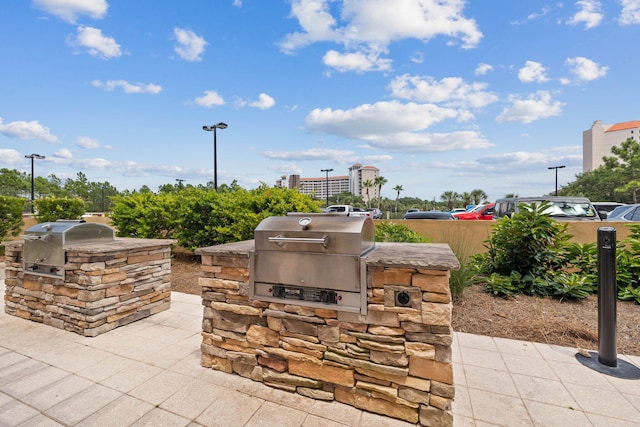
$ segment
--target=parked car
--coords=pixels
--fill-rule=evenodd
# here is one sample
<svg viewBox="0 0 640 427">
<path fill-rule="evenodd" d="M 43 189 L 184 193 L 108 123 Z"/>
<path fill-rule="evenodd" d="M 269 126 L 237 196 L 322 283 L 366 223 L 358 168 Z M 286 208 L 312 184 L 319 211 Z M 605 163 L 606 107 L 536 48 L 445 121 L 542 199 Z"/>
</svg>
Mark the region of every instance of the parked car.
<svg viewBox="0 0 640 427">
<path fill-rule="evenodd" d="M 408 220 L 419 219 L 442 220 L 455 220 L 457 219 L 454 215 L 449 212 L 433 211 L 419 211 L 415 212 L 406 212 L 402 219 Z"/>
<path fill-rule="evenodd" d="M 632 204 L 620 206 L 612 210 L 606 217 L 606 221 L 640 221 L 640 204 Z"/>
<path fill-rule="evenodd" d="M 610 212 L 616 208 L 622 206 L 628 206 L 624 203 L 612 202 L 591 202 L 600 216 L 603 220 L 607 218 Z"/>
<path fill-rule="evenodd" d="M 366 211 L 370 212 L 373 219 L 382 219 L 383 215 L 381 210 L 377 208 L 367 208 Z"/>
<path fill-rule="evenodd" d="M 464 208 L 455 208 L 450 211 L 452 214 L 465 212 L 468 210 Z"/>
<path fill-rule="evenodd" d="M 350 205 L 331 205 L 326 208 L 326 212 L 328 213 L 345 215 L 346 216 L 366 216 L 370 217 L 372 215 L 368 212 L 367 212 L 360 208 L 355 208 Z"/>
<path fill-rule="evenodd" d="M 469 211 L 458 213 L 453 214 L 457 219 L 462 220 L 493 220 L 493 216 L 494 208 L 495 204 L 491 203 L 490 204 L 478 205 Z"/>
<path fill-rule="evenodd" d="M 506 216 L 510 216 L 519 211 L 518 204 L 523 203 L 529 204 L 534 203 L 550 202 L 551 205 L 546 212 L 550 217 L 556 220 L 570 220 L 574 221 L 589 220 L 602 220 L 589 199 L 584 197 L 545 196 L 538 197 L 523 197 L 498 199 L 495 203 L 493 218 L 498 219 Z"/>
</svg>

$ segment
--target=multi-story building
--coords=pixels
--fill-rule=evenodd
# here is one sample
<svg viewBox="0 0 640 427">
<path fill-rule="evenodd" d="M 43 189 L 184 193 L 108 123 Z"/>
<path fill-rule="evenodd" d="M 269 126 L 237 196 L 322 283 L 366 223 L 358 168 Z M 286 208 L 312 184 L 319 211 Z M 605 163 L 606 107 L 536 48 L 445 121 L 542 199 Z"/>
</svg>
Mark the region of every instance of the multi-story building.
<svg viewBox="0 0 640 427">
<path fill-rule="evenodd" d="M 362 196 L 366 204 L 371 200 L 378 198 L 378 185 L 373 185 L 369 187 L 364 187 L 363 184 L 368 181 L 373 183 L 379 175 L 379 169 L 372 166 L 364 166 L 360 164 L 355 164 L 349 168 L 350 186 L 349 192 L 355 195 Z"/>
<path fill-rule="evenodd" d="M 629 138 L 631 138 L 640 143 L 640 121 L 634 121 L 622 122 L 614 124 L 604 124 L 601 120 L 596 120 L 589 130 L 583 131 L 583 172 L 588 172 L 599 167 L 603 164 L 602 157 L 611 155 L 611 147 L 618 146 Z"/>
<path fill-rule="evenodd" d="M 277 187 L 297 188 L 302 194 L 311 194 L 320 199 L 324 199 L 328 196 L 334 196 L 342 193 L 349 192 L 355 195 L 362 196 L 365 202 L 367 202 L 378 197 L 378 188 L 374 185 L 367 189 L 362 187 L 362 184 L 367 181 L 374 182 L 375 178 L 379 176 L 379 169 L 372 166 L 363 166 L 359 164 L 355 164 L 349 168 L 349 175 L 345 176 L 329 176 L 314 178 L 302 178 L 298 175 L 283 176 L 275 182 Z"/>
</svg>

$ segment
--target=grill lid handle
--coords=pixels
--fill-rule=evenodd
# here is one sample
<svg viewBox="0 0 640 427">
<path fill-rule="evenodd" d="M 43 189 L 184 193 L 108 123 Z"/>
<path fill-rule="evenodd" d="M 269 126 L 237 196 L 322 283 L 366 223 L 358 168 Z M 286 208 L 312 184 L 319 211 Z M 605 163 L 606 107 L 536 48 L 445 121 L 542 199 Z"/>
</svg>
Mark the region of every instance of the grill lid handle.
<svg viewBox="0 0 640 427">
<path fill-rule="evenodd" d="M 303 243 L 322 244 L 325 249 L 327 246 L 327 236 L 320 238 L 315 238 L 293 237 L 284 237 L 279 235 L 274 237 L 268 237 L 268 241 L 276 244 L 281 247 L 286 243 Z"/>
</svg>

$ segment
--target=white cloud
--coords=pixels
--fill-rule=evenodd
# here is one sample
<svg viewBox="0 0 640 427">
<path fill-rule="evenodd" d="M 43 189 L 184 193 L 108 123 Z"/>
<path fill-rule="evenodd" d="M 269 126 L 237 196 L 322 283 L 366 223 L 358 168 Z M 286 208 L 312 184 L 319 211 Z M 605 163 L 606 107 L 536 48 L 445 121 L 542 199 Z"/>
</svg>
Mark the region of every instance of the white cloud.
<svg viewBox="0 0 640 427">
<path fill-rule="evenodd" d="M 152 84 L 147 84 L 137 83 L 133 84 L 123 80 L 110 80 L 103 82 L 99 80 L 92 81 L 92 86 L 100 88 L 103 88 L 108 91 L 113 91 L 117 88 L 121 88 L 124 92 L 129 94 L 136 93 L 158 94 L 162 91 L 162 87 L 158 85 Z"/>
<path fill-rule="evenodd" d="M 518 75 L 520 81 L 525 82 L 544 82 L 549 80 L 546 74 L 546 69 L 541 63 L 533 61 L 526 61 L 525 66 L 519 70 Z"/>
<path fill-rule="evenodd" d="M 77 38 L 68 40 L 68 44 L 71 46 L 76 46 L 86 48 L 89 54 L 104 59 L 108 59 L 121 56 L 122 53 L 119 44 L 112 38 L 103 35 L 101 30 L 93 27 L 83 26 L 77 27 Z"/>
<path fill-rule="evenodd" d="M 379 58 L 392 42 L 407 39 L 418 39 L 426 42 L 438 36 L 460 41 L 463 48 L 473 48 L 478 44 L 483 36 L 474 20 L 465 17 L 463 13 L 465 2 L 458 0 L 447 0 L 423 2 L 412 0 L 346 0 L 338 2 L 331 0 L 292 0 L 291 13 L 298 21 L 302 31 L 287 34 L 280 44 L 281 50 L 286 53 L 292 53 L 301 48 L 317 42 L 333 42 L 344 46 L 347 52 L 328 51 L 324 58 L 325 64 L 337 67 L 342 71 L 368 71 L 387 70 L 391 60 Z M 331 11 L 340 8 L 336 13 L 345 24 L 341 27 Z"/>
<path fill-rule="evenodd" d="M 328 66 L 334 68 L 338 71 L 343 72 L 353 71 L 357 72 L 380 71 L 386 71 L 391 69 L 391 60 L 382 58 L 379 57 L 379 52 L 367 54 L 363 52 L 355 52 L 342 54 L 334 50 L 329 50 L 323 58 L 323 63 Z"/>
<path fill-rule="evenodd" d="M 188 103 L 194 103 L 199 106 L 206 107 L 208 108 L 217 105 L 224 105 L 225 103 L 223 97 L 216 92 L 217 91 L 209 90 L 205 91 L 205 95 L 197 98 L 193 101 L 189 101 Z"/>
<path fill-rule="evenodd" d="M 24 156 L 16 150 L 10 149 L 0 149 L 0 163 L 10 165 L 15 165 L 20 164 L 24 161 Z"/>
<path fill-rule="evenodd" d="M 183 59 L 194 62 L 201 61 L 205 46 L 208 44 L 203 37 L 199 36 L 195 33 L 193 31 L 179 28 L 174 28 L 174 34 L 177 44 L 174 48 L 175 52 Z"/>
<path fill-rule="evenodd" d="M 493 71 L 493 66 L 484 63 L 480 63 L 476 69 L 475 71 L 475 75 L 486 75 L 489 71 Z"/>
<path fill-rule="evenodd" d="M 570 71 L 581 81 L 591 81 L 605 76 L 609 67 L 603 66 L 585 57 L 575 57 L 566 59 L 566 64 L 572 68 Z"/>
<path fill-rule="evenodd" d="M 547 91 L 539 91 L 530 95 L 526 99 L 522 99 L 516 96 L 510 96 L 509 98 L 511 105 L 504 108 L 502 112 L 495 120 L 500 123 L 511 122 L 531 123 L 536 120 L 560 115 L 562 112 L 562 108 L 565 104 L 561 102 L 552 100 L 551 94 Z"/>
<path fill-rule="evenodd" d="M 96 139 L 84 136 L 79 136 L 76 141 L 76 145 L 88 149 L 93 149 L 102 147 L 102 144 L 97 140 Z"/>
<path fill-rule="evenodd" d="M 571 25 L 577 25 L 584 23 L 586 29 L 590 29 L 598 26 L 604 17 L 602 10 L 601 2 L 597 0 L 578 0 L 575 4 L 580 10 L 566 22 Z"/>
<path fill-rule="evenodd" d="M 75 23 L 79 16 L 87 16 L 93 19 L 101 19 L 107 14 L 108 6 L 106 0 L 33 0 L 32 3 L 35 8 L 46 12 L 56 16 L 70 23 Z"/>
<path fill-rule="evenodd" d="M 523 20 L 517 20 L 512 22 L 512 24 L 517 25 L 524 24 L 525 22 L 535 20 L 541 17 L 545 16 L 551 11 L 551 7 L 545 5 L 540 12 L 535 12 L 530 14 Z"/>
<path fill-rule="evenodd" d="M 275 104 L 275 99 L 267 94 L 263 93 L 261 93 L 258 100 L 250 103 L 249 105 L 252 107 L 258 108 L 264 110 L 268 109 L 274 106 Z"/>
<path fill-rule="evenodd" d="M 0 117 L 0 133 L 6 136 L 23 140 L 32 139 L 37 139 L 46 141 L 52 143 L 58 143 L 58 138 L 50 133 L 49 128 L 41 125 L 38 120 L 29 122 L 23 121 L 16 121 L 5 124 L 3 124 L 3 119 Z"/>
<path fill-rule="evenodd" d="M 623 7 L 619 17 L 619 22 L 624 25 L 640 24 L 640 0 L 620 0 Z"/>
<path fill-rule="evenodd" d="M 398 98 L 421 102 L 440 103 L 446 106 L 458 106 L 478 108 L 483 107 L 498 100 L 498 97 L 493 93 L 485 91 L 487 83 L 468 83 L 459 77 L 446 77 L 437 82 L 433 77 L 427 76 L 413 76 L 406 74 L 393 79 L 389 86 L 391 90 L 391 95 Z"/>
<path fill-rule="evenodd" d="M 393 101 L 362 105 L 349 110 L 315 109 L 306 118 L 306 124 L 311 131 L 326 133 L 367 142 L 372 147 L 398 151 L 415 152 L 446 151 L 489 147 L 490 143 L 476 132 L 456 132 L 448 134 L 430 134 L 421 132 L 432 125 L 448 119 L 460 119 L 465 114 L 453 109 L 440 107 L 432 104 L 402 103 Z"/>
<path fill-rule="evenodd" d="M 54 151 L 54 156 L 65 159 L 71 159 L 74 157 L 73 156 L 69 149 L 63 148 L 59 150 L 55 152 Z"/>
<path fill-rule="evenodd" d="M 311 148 L 311 149 L 296 151 L 285 151 L 281 152 L 271 151 L 267 151 L 263 153 L 264 156 L 271 159 L 285 160 L 289 161 L 294 160 L 302 161 L 317 160 L 326 160 L 339 161 L 349 156 L 353 156 L 355 152 L 348 150 L 341 150 L 318 148 Z"/>
</svg>

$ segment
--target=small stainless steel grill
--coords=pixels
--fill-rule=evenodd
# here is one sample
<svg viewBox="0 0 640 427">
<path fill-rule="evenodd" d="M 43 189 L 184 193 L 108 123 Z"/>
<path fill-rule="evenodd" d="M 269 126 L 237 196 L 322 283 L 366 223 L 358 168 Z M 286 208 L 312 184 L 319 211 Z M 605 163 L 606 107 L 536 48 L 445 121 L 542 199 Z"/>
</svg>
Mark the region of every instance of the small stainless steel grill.
<svg viewBox="0 0 640 427">
<path fill-rule="evenodd" d="M 54 277 L 64 279 L 65 247 L 71 244 L 83 244 L 110 241 L 114 241 L 114 230 L 105 224 L 85 222 L 81 220 L 57 220 L 59 221 L 36 224 L 25 231 L 23 261 L 25 273 Z"/>
<path fill-rule="evenodd" d="M 255 231 L 255 250 L 251 255 L 250 276 L 250 298 L 267 301 L 293 303 L 300 305 L 328 308 L 366 314 L 366 266 L 363 258 L 375 248 L 374 237 L 374 224 L 370 217 L 354 217 L 331 214 L 310 214 L 291 213 L 282 217 L 270 217 L 262 221 Z"/>
</svg>

